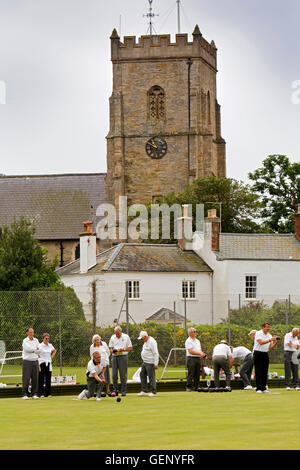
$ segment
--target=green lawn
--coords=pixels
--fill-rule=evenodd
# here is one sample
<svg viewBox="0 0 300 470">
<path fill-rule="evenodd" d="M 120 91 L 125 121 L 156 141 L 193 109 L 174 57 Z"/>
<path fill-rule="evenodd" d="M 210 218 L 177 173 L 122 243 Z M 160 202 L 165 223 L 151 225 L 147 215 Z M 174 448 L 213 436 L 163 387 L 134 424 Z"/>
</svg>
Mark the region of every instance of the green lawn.
<svg viewBox="0 0 300 470">
<path fill-rule="evenodd" d="M 66 396 L 24 401 L 20 398 L 4 398 L 0 400 L 0 449 L 128 449 L 133 450 L 148 449 L 152 450 L 167 449 L 187 450 L 200 449 L 300 449 L 300 437 L 297 431 L 298 415 L 300 411 L 300 392 L 277 389 L 271 394 L 259 395 L 252 391 L 234 391 L 230 393 L 215 394 L 176 392 L 164 392 L 153 398 L 147 397 L 139 397 L 135 394 L 129 394 L 118 404 L 115 399 L 106 397 L 99 402 L 93 400 L 77 401 L 74 396 Z"/>
</svg>

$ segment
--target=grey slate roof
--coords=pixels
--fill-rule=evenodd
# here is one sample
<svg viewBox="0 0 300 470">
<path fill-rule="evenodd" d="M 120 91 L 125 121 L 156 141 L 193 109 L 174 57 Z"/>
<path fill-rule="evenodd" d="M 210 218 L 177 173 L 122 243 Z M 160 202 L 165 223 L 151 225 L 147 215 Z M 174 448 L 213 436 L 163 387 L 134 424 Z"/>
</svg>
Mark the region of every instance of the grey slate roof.
<svg viewBox="0 0 300 470">
<path fill-rule="evenodd" d="M 217 259 L 233 259 L 266 260 L 300 260 L 300 240 L 298 240 L 294 234 L 256 234 L 220 233 L 220 249 L 217 255 Z"/>
<path fill-rule="evenodd" d="M 185 321 L 185 317 L 173 311 L 168 308 L 163 307 L 146 319 L 146 321 L 160 322 L 166 322 L 173 323 L 174 321 L 174 315 L 175 317 L 175 323 L 182 323 Z"/>
<path fill-rule="evenodd" d="M 89 273 L 94 274 L 108 272 L 212 272 L 211 268 L 197 255 L 191 251 L 182 251 L 177 245 L 137 243 L 121 243 L 101 253 L 96 258 L 97 262 L 96 266 L 90 269 Z M 79 274 L 80 270 L 80 261 L 77 260 L 57 270 L 59 275 Z"/>
<path fill-rule="evenodd" d="M 105 172 L 95 174 L 75 174 L 28 176 L 6 176 L 0 177 L 0 226 L 9 224 L 13 221 L 14 217 L 18 218 L 24 216 L 33 221 L 37 227 L 36 238 L 40 240 L 69 239 L 77 239 L 83 227 L 82 222 L 88 220 L 94 220 L 94 230 L 98 221 L 95 217 L 96 209 L 100 204 L 105 202 Z"/>
</svg>

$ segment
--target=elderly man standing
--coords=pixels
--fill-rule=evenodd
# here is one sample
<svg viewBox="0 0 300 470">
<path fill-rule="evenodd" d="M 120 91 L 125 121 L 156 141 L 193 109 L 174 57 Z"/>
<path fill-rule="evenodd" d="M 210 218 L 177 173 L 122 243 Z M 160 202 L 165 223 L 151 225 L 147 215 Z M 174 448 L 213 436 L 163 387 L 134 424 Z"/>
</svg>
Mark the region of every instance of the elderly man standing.
<svg viewBox="0 0 300 470">
<path fill-rule="evenodd" d="M 189 336 L 185 342 L 185 346 L 187 359 L 187 365 L 188 373 L 187 378 L 186 391 L 191 392 L 193 387 L 196 392 L 198 390 L 201 371 L 201 358 L 205 358 L 206 354 L 201 350 L 201 346 L 200 342 L 196 337 L 197 333 L 195 328 L 189 328 L 188 331 Z"/>
<path fill-rule="evenodd" d="M 149 336 L 146 331 L 141 331 L 138 339 L 143 341 L 143 346 L 141 354 L 142 360 L 143 361 L 140 374 L 141 384 L 141 391 L 137 396 L 143 396 L 147 395 L 151 397 L 156 396 L 156 383 L 155 370 L 158 369 L 159 355 L 156 341 L 153 337 Z M 147 378 L 149 378 L 150 390 L 151 390 L 149 394 L 147 392 Z"/>
<path fill-rule="evenodd" d="M 39 363 L 38 359 L 40 351 L 40 345 L 38 339 L 34 338 L 34 332 L 33 328 L 28 328 L 26 334 L 27 332 L 27 337 L 23 340 L 22 347 L 22 399 L 28 399 L 28 388 L 31 379 L 31 394 L 33 399 L 38 399 L 39 377 Z"/>
<path fill-rule="evenodd" d="M 227 341 L 223 340 L 214 347 L 212 357 L 213 361 L 214 373 L 214 383 L 216 388 L 219 388 L 220 384 L 220 377 L 219 379 L 220 370 L 223 369 L 225 373 L 226 379 L 226 389 L 231 390 L 230 384 L 231 378 L 230 366 L 232 359 L 232 355 L 230 347 L 228 345 Z"/>
<path fill-rule="evenodd" d="M 122 332 L 122 328 L 118 325 L 114 330 L 115 334 L 111 336 L 109 343 L 109 348 L 112 355 L 112 359 L 111 363 L 112 367 L 112 376 L 114 392 L 118 395 L 118 372 L 119 372 L 121 384 L 121 390 L 122 396 L 126 396 L 127 388 L 127 380 L 128 358 L 128 352 L 132 350 L 132 344 L 130 339 L 128 335 Z"/>
<path fill-rule="evenodd" d="M 299 328 L 293 328 L 293 330 L 285 335 L 284 340 L 284 358 L 285 380 L 286 390 L 290 390 L 291 386 L 291 373 L 293 376 L 293 385 L 295 390 L 299 390 L 298 364 L 293 364 L 292 357 L 296 350 L 300 349 L 300 344 L 298 338 L 299 332 Z"/>
<path fill-rule="evenodd" d="M 255 371 L 256 381 L 256 393 L 269 393 L 267 389 L 267 381 L 269 362 L 269 350 L 274 348 L 280 340 L 280 338 L 276 336 L 273 336 L 269 333 L 270 329 L 270 324 L 266 322 L 262 324 L 262 329 L 256 332 L 254 340 L 254 350 L 253 354 Z"/>
</svg>

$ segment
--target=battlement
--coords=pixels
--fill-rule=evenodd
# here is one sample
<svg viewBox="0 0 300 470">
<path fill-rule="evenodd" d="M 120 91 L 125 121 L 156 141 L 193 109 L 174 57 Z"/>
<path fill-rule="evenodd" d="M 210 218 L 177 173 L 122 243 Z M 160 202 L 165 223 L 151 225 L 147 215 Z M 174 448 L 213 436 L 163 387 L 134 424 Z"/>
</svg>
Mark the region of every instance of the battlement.
<svg viewBox="0 0 300 470">
<path fill-rule="evenodd" d="M 146 60 L 166 58 L 172 58 L 177 59 L 190 57 L 193 58 L 201 57 L 206 60 L 209 64 L 216 68 L 217 49 L 213 40 L 210 44 L 203 37 L 197 24 L 193 33 L 193 41 L 188 42 L 188 34 L 176 34 L 176 38 L 175 42 L 171 42 L 171 38 L 169 34 L 159 35 L 144 35 L 137 39 L 136 36 L 125 36 L 122 43 L 115 28 L 111 36 L 111 57 L 112 61 L 142 60 Z"/>
</svg>

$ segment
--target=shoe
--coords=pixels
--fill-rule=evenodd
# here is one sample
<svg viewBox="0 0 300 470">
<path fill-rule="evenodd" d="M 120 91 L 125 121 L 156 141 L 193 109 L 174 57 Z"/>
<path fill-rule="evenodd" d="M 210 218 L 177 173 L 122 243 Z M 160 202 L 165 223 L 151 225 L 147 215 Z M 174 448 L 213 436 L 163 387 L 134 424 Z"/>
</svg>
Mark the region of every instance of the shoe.
<svg viewBox="0 0 300 470">
<path fill-rule="evenodd" d="M 253 387 L 251 385 L 247 385 L 249 386 L 244 387 L 244 390 L 253 390 Z"/>
<path fill-rule="evenodd" d="M 300 388 L 298 387 L 293 388 L 297 391 L 300 390 Z"/>
<path fill-rule="evenodd" d="M 85 396 L 85 390 L 84 390 L 78 395 L 77 399 L 79 400 L 83 400 Z"/>
<path fill-rule="evenodd" d="M 187 392 L 191 392 L 193 390 L 190 388 L 186 388 L 186 389 Z"/>
<path fill-rule="evenodd" d="M 156 393 L 153 393 L 151 392 L 147 395 L 150 397 L 155 397 L 156 395 Z"/>
<path fill-rule="evenodd" d="M 264 393 L 260 390 L 257 390 L 256 393 Z"/>
<path fill-rule="evenodd" d="M 33 395 L 32 397 L 33 399 L 37 399 L 40 398 L 36 395 Z"/>
<path fill-rule="evenodd" d="M 272 393 L 270 392 L 266 389 L 267 390 L 265 390 L 261 393 Z"/>
<path fill-rule="evenodd" d="M 22 397 L 23 400 L 27 400 L 30 398 L 26 395 L 25 395 L 23 396 Z"/>
<path fill-rule="evenodd" d="M 142 392 L 138 393 L 138 396 L 147 396 L 149 395 L 145 392 L 141 391 Z"/>
<path fill-rule="evenodd" d="M 227 386 L 226 385 L 225 389 L 230 392 L 232 391 L 231 387 Z"/>
<path fill-rule="evenodd" d="M 292 389 L 290 387 L 286 387 L 286 391 L 287 389 L 288 391 Z"/>
<path fill-rule="evenodd" d="M 122 396 L 126 396 L 126 393 L 124 392 L 123 391 Z"/>
<path fill-rule="evenodd" d="M 96 401 L 101 401 L 101 398 L 100 397 L 96 397 Z"/>
<path fill-rule="evenodd" d="M 40 398 L 44 398 L 45 396 L 44 395 L 40 395 Z"/>
</svg>

